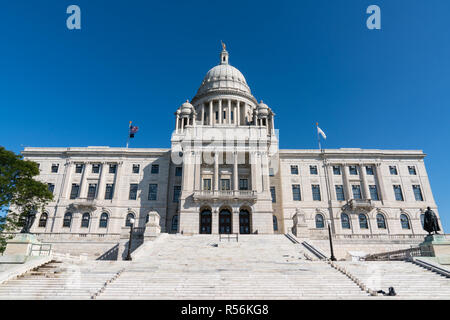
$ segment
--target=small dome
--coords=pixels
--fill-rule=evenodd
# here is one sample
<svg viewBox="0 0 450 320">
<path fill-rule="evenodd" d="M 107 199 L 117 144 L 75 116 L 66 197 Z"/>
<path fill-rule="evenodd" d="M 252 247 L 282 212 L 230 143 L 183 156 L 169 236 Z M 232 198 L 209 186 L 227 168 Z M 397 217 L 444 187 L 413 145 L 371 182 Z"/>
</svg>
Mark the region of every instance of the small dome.
<svg viewBox="0 0 450 320">
<path fill-rule="evenodd" d="M 259 104 L 257 109 L 258 111 L 258 115 L 261 116 L 265 117 L 268 116 L 269 112 L 269 107 L 261 100 Z"/>
<path fill-rule="evenodd" d="M 189 100 L 186 101 L 186 102 L 182 104 L 180 108 L 182 117 L 183 116 L 189 116 L 192 112 L 194 109 L 194 107 L 189 102 Z"/>
</svg>

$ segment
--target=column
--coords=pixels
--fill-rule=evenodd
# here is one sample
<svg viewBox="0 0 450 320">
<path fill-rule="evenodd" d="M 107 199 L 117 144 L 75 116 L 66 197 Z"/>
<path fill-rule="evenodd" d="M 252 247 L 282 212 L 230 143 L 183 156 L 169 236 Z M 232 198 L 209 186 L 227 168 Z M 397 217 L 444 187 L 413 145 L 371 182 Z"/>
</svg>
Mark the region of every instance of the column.
<svg viewBox="0 0 450 320">
<path fill-rule="evenodd" d="M 239 233 L 239 208 L 233 208 L 232 213 L 232 233 Z"/>
<path fill-rule="evenodd" d="M 95 197 L 98 199 L 104 199 L 104 196 L 106 184 L 105 177 L 107 169 L 107 164 L 106 162 L 102 162 L 101 165 L 101 171 L 98 184 L 97 196 Z"/>
<path fill-rule="evenodd" d="M 215 151 L 214 158 L 214 191 L 218 191 L 219 190 L 218 185 L 219 187 L 219 155 L 218 151 Z"/>
<path fill-rule="evenodd" d="M 238 127 L 240 124 L 240 103 L 241 105 L 240 101 L 237 101 L 237 109 L 236 118 L 237 122 L 236 123 Z"/>
<path fill-rule="evenodd" d="M 329 188 L 328 192 L 330 193 L 330 199 L 333 200 L 337 200 L 336 198 L 336 194 L 334 185 L 333 176 L 332 165 L 328 163 L 328 164 L 325 165 L 325 170 L 327 170 L 327 176 Z"/>
<path fill-rule="evenodd" d="M 236 127 L 237 123 L 237 105 L 235 105 L 233 109 L 233 113 L 234 115 L 233 119 L 233 123 Z"/>
<path fill-rule="evenodd" d="M 227 116 L 228 118 L 227 121 L 228 119 L 227 123 L 230 124 L 231 124 L 231 99 L 228 99 L 228 114 Z"/>
<path fill-rule="evenodd" d="M 204 103 L 202 103 L 201 110 L 201 124 L 204 125 L 204 118 L 205 114 L 204 114 L 205 112 L 204 107 L 205 107 Z"/>
<path fill-rule="evenodd" d="M 364 198 L 362 199 L 370 199 L 370 193 L 367 181 L 365 166 L 364 164 L 360 164 L 359 167 L 360 169 L 361 181 L 364 194 Z"/>
<path fill-rule="evenodd" d="M 251 163 L 251 168 L 252 186 L 252 190 L 254 190 L 258 192 L 261 190 L 261 174 L 259 157 L 258 152 L 252 152 L 251 155 L 252 158 Z"/>
<path fill-rule="evenodd" d="M 354 199 L 353 198 L 353 193 L 348 179 L 349 177 L 349 168 L 347 164 L 343 164 L 343 180 L 344 188 L 347 194 L 346 195 L 346 200 Z"/>
<path fill-rule="evenodd" d="M 195 181 L 194 190 L 200 190 L 201 188 L 201 155 L 202 155 L 201 151 L 196 151 L 195 154 Z"/>
<path fill-rule="evenodd" d="M 83 164 L 83 171 L 80 186 L 79 198 L 87 198 L 87 177 L 89 162 L 87 162 Z"/>
<path fill-rule="evenodd" d="M 236 150 L 234 153 L 233 174 L 233 178 L 234 180 L 233 187 L 236 192 L 237 191 L 239 190 L 238 183 L 239 183 L 238 174 L 238 153 Z"/>
<path fill-rule="evenodd" d="M 209 125 L 212 126 L 213 124 L 213 103 L 212 99 L 209 103 L 209 115 L 210 113 Z"/>
<path fill-rule="evenodd" d="M 263 183 L 262 190 L 264 191 L 268 191 L 269 189 L 269 177 L 268 162 L 267 153 L 265 152 L 263 153 L 261 153 L 261 165 L 262 183 Z"/>
<path fill-rule="evenodd" d="M 222 105 L 222 99 L 219 99 L 218 102 L 218 113 L 219 111 L 218 118 L 218 123 L 221 124 L 223 123 Z"/>
<path fill-rule="evenodd" d="M 177 111 L 176 116 L 176 133 L 180 132 L 179 131 L 179 111 Z"/>
<path fill-rule="evenodd" d="M 71 161 L 67 161 L 65 165 L 66 165 L 66 169 L 65 173 L 64 180 L 62 188 L 62 193 L 61 191 L 60 196 L 63 200 L 64 199 L 70 198 L 68 196 L 70 183 L 73 170 L 73 162 Z"/>
<path fill-rule="evenodd" d="M 387 195 L 383 179 L 383 177 L 381 169 L 381 163 L 378 163 L 375 165 L 376 169 L 376 176 L 378 184 L 380 190 L 379 190 L 381 198 L 381 199 L 383 202 L 387 200 Z"/>
<path fill-rule="evenodd" d="M 219 232 L 219 228 L 218 213 L 218 209 L 216 208 L 212 208 L 212 212 L 211 233 L 214 234 L 218 234 Z"/>
<path fill-rule="evenodd" d="M 115 176 L 113 193 L 113 200 L 119 200 L 120 186 L 121 175 L 123 162 L 117 162 L 117 168 Z"/>
</svg>

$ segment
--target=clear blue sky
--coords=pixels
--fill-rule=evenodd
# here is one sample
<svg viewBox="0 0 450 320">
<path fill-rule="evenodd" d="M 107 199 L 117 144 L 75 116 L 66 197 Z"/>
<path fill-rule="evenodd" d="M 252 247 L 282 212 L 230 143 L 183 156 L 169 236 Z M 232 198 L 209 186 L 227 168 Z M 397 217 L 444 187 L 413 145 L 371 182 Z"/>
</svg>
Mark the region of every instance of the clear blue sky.
<svg viewBox="0 0 450 320">
<path fill-rule="evenodd" d="M 264 100 L 277 114 L 276 125 L 280 130 L 280 148 L 317 148 L 314 124 L 317 120 L 328 136 L 325 148 L 351 147 L 397 149 L 423 149 L 427 154 L 426 163 L 432 187 L 446 231 L 450 229 L 449 171 L 450 133 L 450 32 L 449 23 L 450 1 L 446 0 L 382 0 L 236 1 L 150 1 L 48 0 L 3 1 L 0 11 L 1 46 L 0 51 L 0 145 L 19 153 L 26 146 L 83 146 L 94 145 L 125 146 L 128 121 L 133 120 L 141 129 L 132 143 L 132 147 L 169 147 L 174 120 L 173 113 L 182 102 L 193 97 L 206 72 L 218 62 L 221 39 L 225 42 L 230 53 L 230 63 L 242 71 L 256 98 Z M 71 31 L 66 28 L 66 7 L 72 4 L 80 5 L 82 13 L 82 31 Z M 371 3 L 381 6 L 382 30 L 369 31 L 366 27 L 366 9 Z"/>
</svg>

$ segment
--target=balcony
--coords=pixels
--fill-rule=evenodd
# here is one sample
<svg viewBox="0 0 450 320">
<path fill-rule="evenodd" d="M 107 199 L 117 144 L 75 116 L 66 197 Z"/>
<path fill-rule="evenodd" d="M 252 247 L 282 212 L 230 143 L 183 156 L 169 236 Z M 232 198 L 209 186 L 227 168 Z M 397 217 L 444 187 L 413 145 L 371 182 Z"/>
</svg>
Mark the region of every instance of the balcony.
<svg viewBox="0 0 450 320">
<path fill-rule="evenodd" d="M 373 209 L 374 207 L 373 203 L 372 202 L 370 199 L 351 199 L 347 202 L 346 206 L 352 210 L 364 209 L 369 211 Z"/>
<path fill-rule="evenodd" d="M 96 209 L 97 203 L 96 199 L 89 197 L 87 198 L 79 198 L 75 199 L 73 203 L 68 207 L 70 207 L 76 211 L 93 211 Z"/>
<path fill-rule="evenodd" d="M 217 191 L 211 190 L 198 190 L 194 192 L 193 197 L 195 201 L 208 200 L 229 200 L 233 199 L 238 200 L 256 200 L 256 191 L 252 190 L 221 190 Z"/>
</svg>

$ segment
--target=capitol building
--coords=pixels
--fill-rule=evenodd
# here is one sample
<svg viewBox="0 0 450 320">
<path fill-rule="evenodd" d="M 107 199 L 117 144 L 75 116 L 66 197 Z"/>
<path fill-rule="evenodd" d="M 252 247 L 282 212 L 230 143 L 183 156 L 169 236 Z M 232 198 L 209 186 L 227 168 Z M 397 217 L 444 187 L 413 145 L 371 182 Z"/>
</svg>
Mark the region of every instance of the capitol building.
<svg viewBox="0 0 450 320">
<path fill-rule="evenodd" d="M 109 244 L 118 242 L 126 235 L 133 220 L 137 231 L 144 233 L 151 229 L 152 234 L 171 233 L 183 235 L 206 234 L 280 234 L 291 233 L 300 238 L 317 240 L 317 244 L 328 237 L 328 223 L 337 242 L 363 245 L 365 241 L 375 247 L 379 244 L 395 243 L 404 247 L 422 241 L 427 232 L 423 230 L 423 215 L 428 205 L 438 215 L 424 162 L 425 154 L 420 150 L 385 150 L 352 148 L 330 149 L 279 149 L 275 109 L 254 97 L 243 74 L 229 63 L 229 54 L 224 45 L 220 55 L 219 64 L 208 71 L 194 97 L 181 105 L 174 113 L 174 128 L 171 138 L 171 148 L 121 148 L 100 146 L 47 148 L 26 147 L 22 153 L 26 159 L 38 162 L 40 170 L 39 180 L 47 183 L 55 198 L 37 217 L 30 231 L 46 241 L 62 244 L 66 243 L 100 244 L 107 248 Z"/>
</svg>

